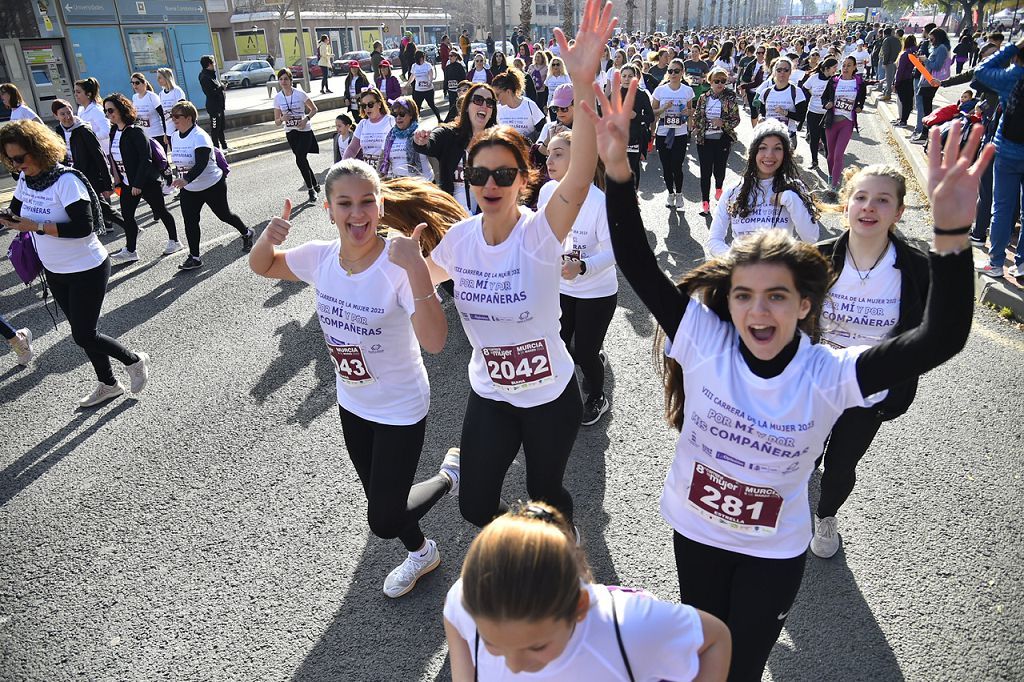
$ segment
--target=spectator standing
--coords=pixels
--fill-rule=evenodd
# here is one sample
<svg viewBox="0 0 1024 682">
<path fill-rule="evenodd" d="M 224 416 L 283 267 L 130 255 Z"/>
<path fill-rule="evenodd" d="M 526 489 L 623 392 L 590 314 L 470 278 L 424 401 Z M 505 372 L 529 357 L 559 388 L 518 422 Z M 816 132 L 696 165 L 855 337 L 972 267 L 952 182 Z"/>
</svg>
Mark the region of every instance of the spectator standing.
<svg viewBox="0 0 1024 682">
<path fill-rule="evenodd" d="M 950 43 L 946 32 L 941 29 L 935 28 L 929 33 L 928 40 L 930 47 L 927 58 L 924 62 L 925 67 L 935 80 L 940 81 L 948 77 L 952 60 L 950 49 Z M 924 145 L 927 135 L 923 121 L 924 117 L 931 113 L 933 100 L 938 88 L 932 85 L 921 78 L 918 83 L 917 96 L 917 125 L 911 141 Z"/>
<path fill-rule="evenodd" d="M 439 62 L 442 70 L 448 65 L 451 52 L 451 45 L 449 37 L 446 33 L 441 39 L 441 42 L 439 46 Z"/>
<path fill-rule="evenodd" d="M 468 33 L 468 29 L 463 29 L 463 30 L 459 37 L 459 42 L 462 53 L 464 56 L 470 54 L 471 42 Z"/>
<path fill-rule="evenodd" d="M 328 35 L 322 35 L 317 46 L 317 62 L 321 69 L 322 76 L 321 85 L 321 94 L 329 94 L 333 92 L 329 88 L 329 77 L 333 62 L 333 50 Z"/>
<path fill-rule="evenodd" d="M 900 39 L 895 35 L 891 27 L 886 27 L 883 31 L 883 36 L 880 51 L 880 56 L 879 60 L 884 76 L 884 85 L 882 98 L 885 102 L 890 100 L 893 88 L 896 70 L 896 62 L 902 47 Z"/>
<path fill-rule="evenodd" d="M 211 138 L 215 147 L 219 147 L 226 151 L 230 151 L 225 137 L 225 117 L 226 101 L 225 96 L 226 86 L 216 78 L 216 66 L 213 56 L 207 55 L 200 58 L 202 69 L 198 77 L 201 87 L 206 98 L 206 109 L 210 118 L 211 132 Z"/>
<path fill-rule="evenodd" d="M 493 58 L 495 51 L 495 42 L 490 32 L 488 32 L 485 41 L 488 59 Z"/>
<path fill-rule="evenodd" d="M 417 49 L 416 45 L 413 39 L 413 34 L 407 30 L 402 40 L 399 57 L 401 66 L 401 74 L 403 81 L 409 78 L 412 66 L 415 62 L 415 56 Z"/>
<path fill-rule="evenodd" d="M 371 59 L 371 63 L 374 81 L 380 78 L 380 64 L 384 60 L 382 43 L 379 41 L 374 41 L 370 55 Z"/>
</svg>

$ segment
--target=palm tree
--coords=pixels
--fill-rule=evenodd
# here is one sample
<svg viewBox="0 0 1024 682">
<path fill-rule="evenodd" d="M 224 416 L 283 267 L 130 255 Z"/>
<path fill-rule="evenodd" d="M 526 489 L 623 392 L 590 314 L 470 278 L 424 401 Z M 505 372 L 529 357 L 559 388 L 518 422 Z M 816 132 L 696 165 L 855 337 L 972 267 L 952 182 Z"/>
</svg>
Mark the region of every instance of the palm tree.
<svg viewBox="0 0 1024 682">
<path fill-rule="evenodd" d="M 521 0 L 520 16 L 520 20 L 524 35 L 529 35 L 531 31 L 532 17 L 533 0 Z"/>
<path fill-rule="evenodd" d="M 574 4 L 573 0 L 562 0 L 562 12 L 563 16 L 562 29 L 566 36 L 571 36 L 575 35 L 575 30 L 573 26 L 574 20 Z"/>
<path fill-rule="evenodd" d="M 627 33 L 632 34 L 634 31 L 635 22 L 636 0 L 626 0 L 626 29 Z"/>
<path fill-rule="evenodd" d="M 650 0 L 649 10 L 650 12 L 650 23 L 649 32 L 653 34 L 656 30 L 657 26 L 657 0 Z"/>
</svg>

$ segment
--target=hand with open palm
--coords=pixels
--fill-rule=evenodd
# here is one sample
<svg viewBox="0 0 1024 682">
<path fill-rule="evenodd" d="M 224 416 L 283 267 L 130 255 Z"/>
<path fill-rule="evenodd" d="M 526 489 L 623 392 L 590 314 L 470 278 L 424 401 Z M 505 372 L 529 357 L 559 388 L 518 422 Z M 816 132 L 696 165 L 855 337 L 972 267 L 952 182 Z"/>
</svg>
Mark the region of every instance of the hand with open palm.
<svg viewBox="0 0 1024 682">
<path fill-rule="evenodd" d="M 616 71 L 613 75 L 611 98 L 607 97 L 599 85 L 595 83 L 593 87 L 600 109 L 600 114 L 588 103 L 584 102 L 581 107 L 593 123 L 596 134 L 598 154 L 605 166 L 607 176 L 615 182 L 625 182 L 629 180 L 632 173 L 628 163 L 627 152 L 632 114 L 639 80 L 632 80 L 625 95 L 622 94 L 620 74 Z"/>
</svg>

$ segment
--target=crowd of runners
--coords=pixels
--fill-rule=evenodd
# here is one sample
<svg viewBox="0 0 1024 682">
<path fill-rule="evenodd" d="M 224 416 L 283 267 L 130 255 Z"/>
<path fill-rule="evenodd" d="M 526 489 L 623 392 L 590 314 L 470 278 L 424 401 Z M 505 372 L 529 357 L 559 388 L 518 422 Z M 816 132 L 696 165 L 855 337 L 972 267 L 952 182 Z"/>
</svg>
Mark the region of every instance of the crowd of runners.
<svg viewBox="0 0 1024 682">
<path fill-rule="evenodd" d="M 971 328 L 975 267 L 990 274 L 1017 218 L 989 168 L 994 156 L 1020 192 L 1024 156 L 1021 46 L 1008 43 L 982 54 L 971 77 L 993 97 L 994 109 L 943 127 L 926 123 L 935 85 L 985 50 L 954 50 L 941 29 L 929 30 L 933 55 L 900 78 L 909 35 L 895 48 L 893 27 L 799 26 L 721 28 L 632 35 L 620 30 L 610 4 L 588 0 L 575 38 L 557 32 L 551 45 L 521 43 L 509 60 L 449 51 L 440 84 L 451 106 L 447 122 L 421 126 L 424 104 L 439 118 L 433 82 L 417 52 L 404 95 L 386 59 L 369 78 L 354 62 L 344 84 L 347 112 L 336 116 L 332 166 L 320 181 L 306 157 L 320 150 L 311 123 L 319 109 L 282 68 L 273 107 L 311 202 L 323 202 L 336 238 L 298 243 L 291 233 L 292 197 L 259 235 L 229 208 L 226 160 L 166 68 L 155 92 L 142 74 L 132 74 L 133 94 L 103 96 L 92 78 L 75 83 L 76 103 L 54 101 L 55 128 L 46 128 L 8 83 L 0 87 L 13 120 L 0 129 L 0 159 L 18 176 L 14 199 L 0 219 L 18 244 L 11 257 L 20 273 L 34 257 L 99 381 L 80 406 L 95 406 L 125 393 L 110 358 L 124 365 L 134 394 L 149 383 L 149 356 L 98 332 L 110 267 L 140 260 L 137 206 L 144 199 L 168 233 L 164 256 L 184 249 L 165 201 L 180 201 L 188 252 L 181 269 L 199 269 L 201 207 L 236 229 L 255 275 L 310 283 L 335 379 L 341 435 L 366 494 L 369 529 L 378 537 L 399 539 L 408 554 L 382 582 L 387 597 L 402 597 L 440 563 L 440 549 L 421 527 L 428 512 L 445 495 L 457 496 L 463 519 L 479 527 L 443 612 L 454 680 L 759 680 L 800 587 L 808 552 L 830 559 L 840 547 L 837 515 L 855 485 L 855 469 L 881 425 L 909 409 L 920 376 L 959 353 Z M 642 590 L 597 584 L 591 578 L 564 475 L 579 429 L 597 423 L 610 408 L 602 346 L 617 305 L 619 273 L 651 313 L 663 352 L 664 417 L 680 434 L 660 505 L 672 530 L 681 602 L 661 602 Z M 850 164 L 845 153 L 873 88 L 885 99 L 916 78 L 920 132 L 926 135 L 933 243 L 924 253 L 893 231 L 904 212 L 908 181 L 896 166 Z M 415 483 L 432 392 L 421 352 L 440 353 L 450 333 L 442 302 L 451 299 L 472 348 L 464 421 L 436 475 Z M 662 173 L 667 208 L 682 209 L 684 184 L 700 183 L 701 213 L 711 218 L 706 260 L 674 282 L 664 274 L 646 238 L 637 190 L 641 174 Z M 500 497 L 506 474 L 521 448 L 529 502 L 511 505 Z M 31 333 L 0 320 L 0 326 L 22 365 L 33 361 Z M 985 242 L 981 213 L 992 234 L 992 263 L 973 265 L 970 240 Z M 819 243 L 822 211 L 843 213 L 841 236 Z M 110 255 L 96 235 L 115 227 L 124 230 L 125 247 Z M 745 160 L 737 182 L 725 184 L 727 158 L 738 149 Z M 808 483 L 824 460 L 816 512 L 808 510 Z M 698 160 L 699 178 L 686 178 L 690 153 Z M 741 125 L 753 128 L 745 151 L 736 132 Z"/>
</svg>

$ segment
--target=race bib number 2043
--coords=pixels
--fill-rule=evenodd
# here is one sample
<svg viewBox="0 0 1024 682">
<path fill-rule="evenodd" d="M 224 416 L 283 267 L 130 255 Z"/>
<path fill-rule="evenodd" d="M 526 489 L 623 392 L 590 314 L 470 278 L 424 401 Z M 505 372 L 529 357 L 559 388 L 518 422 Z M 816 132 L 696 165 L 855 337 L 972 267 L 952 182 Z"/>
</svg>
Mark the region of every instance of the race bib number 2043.
<svg viewBox="0 0 1024 682">
<path fill-rule="evenodd" d="M 691 510 L 708 520 L 725 525 L 731 531 L 754 534 L 774 534 L 777 529 L 777 524 L 783 501 L 782 497 L 771 487 L 750 485 L 731 478 L 701 463 L 695 463 L 688 498 Z"/>
<path fill-rule="evenodd" d="M 509 393 L 536 388 L 554 380 L 549 356 L 544 338 L 512 346 L 484 347 L 482 353 L 490 379 L 495 388 Z"/>
<path fill-rule="evenodd" d="M 327 344 L 338 377 L 344 383 L 350 386 L 360 386 L 374 383 L 374 377 L 370 374 L 360 347 L 356 346 L 342 346 Z"/>
</svg>

